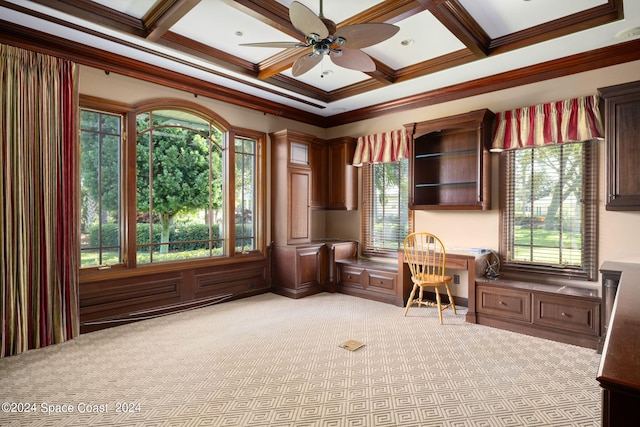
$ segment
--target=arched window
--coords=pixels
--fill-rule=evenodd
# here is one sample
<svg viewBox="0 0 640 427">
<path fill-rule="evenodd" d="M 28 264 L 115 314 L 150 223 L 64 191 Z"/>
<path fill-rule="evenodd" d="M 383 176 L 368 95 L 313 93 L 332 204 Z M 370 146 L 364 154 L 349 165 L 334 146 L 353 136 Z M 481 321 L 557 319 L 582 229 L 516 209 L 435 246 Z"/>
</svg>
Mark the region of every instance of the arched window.
<svg viewBox="0 0 640 427">
<path fill-rule="evenodd" d="M 180 259 L 225 255 L 225 188 L 224 163 L 226 152 L 223 130 L 217 128 L 209 121 L 191 113 L 179 110 L 154 110 L 136 114 L 136 200 L 137 204 L 136 223 L 136 254 L 137 264 Z"/>
<path fill-rule="evenodd" d="M 81 107 L 81 175 L 82 179 L 81 266 L 91 268 L 131 267 L 175 261 L 230 257 L 263 250 L 262 206 L 264 202 L 261 187 L 264 177 L 263 155 L 264 135 L 258 132 L 234 129 L 212 113 L 196 105 L 181 102 L 174 104 L 152 104 L 117 112 Z"/>
</svg>

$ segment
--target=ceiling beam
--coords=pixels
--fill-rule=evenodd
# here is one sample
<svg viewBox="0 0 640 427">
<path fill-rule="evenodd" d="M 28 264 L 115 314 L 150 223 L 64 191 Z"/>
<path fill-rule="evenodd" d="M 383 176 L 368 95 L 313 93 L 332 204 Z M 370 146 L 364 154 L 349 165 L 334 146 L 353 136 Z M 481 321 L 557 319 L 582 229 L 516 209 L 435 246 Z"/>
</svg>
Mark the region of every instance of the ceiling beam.
<svg viewBox="0 0 640 427">
<path fill-rule="evenodd" d="M 622 0 L 608 0 L 607 3 L 542 24 L 494 39 L 490 42 L 491 55 L 495 55 L 570 34 L 616 21 L 624 18 Z"/>
<path fill-rule="evenodd" d="M 439 21 L 478 58 L 483 58 L 489 55 L 490 37 L 457 0 L 447 0 L 433 6 L 429 10 L 434 16 Z"/>
<path fill-rule="evenodd" d="M 161 0 L 152 7 L 142 19 L 143 24 L 148 32 L 147 39 L 154 42 L 159 40 L 170 28 L 189 12 L 201 1 L 199 0 Z"/>
<path fill-rule="evenodd" d="M 141 20 L 135 18 L 123 13 L 90 0 L 57 0 L 54 5 L 50 0 L 31 0 L 35 3 L 43 5 L 82 19 L 111 28 L 123 31 L 130 34 L 141 37 L 146 37 L 147 32 Z M 6 7 L 19 10 L 14 4 L 2 0 L 1 4 Z M 25 8 L 23 12 L 33 16 L 38 16 L 38 13 Z M 50 21 L 51 17 L 42 14 L 41 18 Z"/>
<path fill-rule="evenodd" d="M 255 67 L 253 63 L 210 46 L 179 34 L 169 31 L 160 38 L 157 43 L 175 50 L 189 54 L 232 71 L 249 76 L 255 77 L 256 73 Z"/>
<path fill-rule="evenodd" d="M 304 37 L 292 24 L 289 17 L 289 10 L 282 4 L 274 0 L 222 0 L 223 2 L 256 19 L 288 35 L 301 41 L 305 41 Z"/>
</svg>

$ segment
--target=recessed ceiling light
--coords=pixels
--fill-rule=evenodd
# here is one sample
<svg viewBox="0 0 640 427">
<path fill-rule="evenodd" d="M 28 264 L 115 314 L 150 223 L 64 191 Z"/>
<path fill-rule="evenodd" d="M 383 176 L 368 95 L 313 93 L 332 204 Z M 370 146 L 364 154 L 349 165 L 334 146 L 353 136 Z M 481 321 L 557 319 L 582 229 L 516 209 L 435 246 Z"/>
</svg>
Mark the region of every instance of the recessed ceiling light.
<svg viewBox="0 0 640 427">
<path fill-rule="evenodd" d="M 236 31 L 235 34 L 236 36 L 241 37 L 243 36 L 243 32 L 241 31 Z"/>
<path fill-rule="evenodd" d="M 616 36 L 618 38 L 625 38 L 634 37 L 640 35 L 640 27 L 636 27 L 629 29 L 623 30 L 617 33 Z"/>
<path fill-rule="evenodd" d="M 416 41 L 413 39 L 404 39 L 406 40 L 402 40 L 401 43 L 402 46 L 408 46 L 414 43 Z"/>
<path fill-rule="evenodd" d="M 330 76 L 332 73 L 333 75 L 333 70 L 329 70 L 331 69 L 327 70 L 324 70 L 321 75 L 321 77 Z"/>
</svg>

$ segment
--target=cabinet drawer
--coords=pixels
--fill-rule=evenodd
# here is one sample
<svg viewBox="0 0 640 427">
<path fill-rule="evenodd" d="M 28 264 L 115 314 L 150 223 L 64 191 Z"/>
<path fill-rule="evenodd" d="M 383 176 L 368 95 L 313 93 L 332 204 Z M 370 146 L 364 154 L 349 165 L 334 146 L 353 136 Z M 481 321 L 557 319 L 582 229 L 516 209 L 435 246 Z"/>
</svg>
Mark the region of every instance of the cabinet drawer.
<svg viewBox="0 0 640 427">
<path fill-rule="evenodd" d="M 395 294 L 396 284 L 396 275 L 388 272 L 375 270 L 367 270 L 368 275 L 367 284 L 367 288 L 377 292 L 392 294 Z"/>
<path fill-rule="evenodd" d="M 531 322 L 531 298 L 529 292 L 513 289 L 508 289 L 485 286 L 477 286 L 477 295 L 476 310 L 481 313 L 512 319 Z"/>
<path fill-rule="evenodd" d="M 600 335 L 600 303 L 587 300 L 581 300 L 574 297 L 569 298 L 561 296 L 534 294 L 534 324 L 547 326 L 572 332 L 584 333 L 596 336 Z"/>
<path fill-rule="evenodd" d="M 338 265 L 337 271 L 338 275 L 337 280 L 338 284 L 344 286 L 348 286 L 362 288 L 361 279 L 363 270 L 364 269 L 348 265 Z"/>
</svg>

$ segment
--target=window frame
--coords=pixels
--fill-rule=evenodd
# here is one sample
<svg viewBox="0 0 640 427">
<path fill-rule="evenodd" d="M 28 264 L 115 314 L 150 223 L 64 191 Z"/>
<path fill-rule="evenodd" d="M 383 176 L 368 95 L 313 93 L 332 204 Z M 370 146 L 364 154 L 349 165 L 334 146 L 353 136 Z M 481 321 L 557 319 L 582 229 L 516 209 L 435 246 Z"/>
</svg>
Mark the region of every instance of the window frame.
<svg viewBox="0 0 640 427">
<path fill-rule="evenodd" d="M 502 272 L 515 275 L 522 274 L 532 275 L 544 280 L 549 278 L 554 279 L 573 279 L 593 281 L 598 281 L 597 266 L 597 224 L 598 206 L 597 193 L 598 187 L 597 183 L 598 179 L 597 140 L 591 140 L 579 143 L 583 145 L 582 209 L 582 257 L 581 266 L 567 266 L 563 267 L 539 263 L 519 263 L 513 262 L 507 258 L 510 247 L 509 236 L 514 234 L 512 229 L 510 233 L 509 213 L 507 194 L 510 187 L 508 170 L 510 166 L 510 158 L 515 150 L 508 150 L 500 153 L 499 167 L 500 181 L 500 221 L 499 228 L 500 262 Z M 535 150 L 539 148 L 523 148 L 529 150 Z"/>
<path fill-rule="evenodd" d="M 363 255 L 368 256 L 396 258 L 399 250 L 403 250 L 403 241 L 398 241 L 399 245 L 398 249 L 393 249 L 377 247 L 372 244 L 373 239 L 371 235 L 374 225 L 371 219 L 372 213 L 372 203 L 371 198 L 374 187 L 374 169 L 375 165 L 381 165 L 384 163 L 365 163 L 362 167 L 362 225 L 361 236 L 362 240 L 361 251 Z M 406 199 L 407 197 L 408 233 L 411 233 L 414 229 L 414 211 L 408 206 L 409 195 L 407 190 Z M 409 178 L 407 173 L 407 189 L 409 185 Z M 401 160 L 408 162 L 408 159 Z"/>
<path fill-rule="evenodd" d="M 102 275 L 113 270 L 125 272 L 130 271 L 168 271 L 229 262 L 229 259 L 246 257 L 265 256 L 266 252 L 266 195 L 266 134 L 258 131 L 232 126 L 214 112 L 199 104 L 182 100 L 170 99 L 155 100 L 137 105 L 131 105 L 94 97 L 81 95 L 78 108 L 121 115 L 123 126 L 121 156 L 121 165 L 122 187 L 121 191 L 122 263 L 105 266 L 89 266 L 80 268 L 81 277 L 92 277 L 97 274 Z M 137 210 L 136 155 L 136 116 L 143 111 L 170 109 L 185 111 L 204 118 L 209 121 L 222 132 L 228 150 L 223 167 L 226 176 L 224 186 L 225 228 L 229 232 L 224 244 L 225 255 L 212 257 L 207 257 L 139 264 L 136 259 L 136 214 Z M 234 145 L 236 137 L 250 139 L 256 141 L 256 180 L 254 189 L 256 199 L 255 250 L 236 252 L 235 235 L 235 152 Z"/>
</svg>

